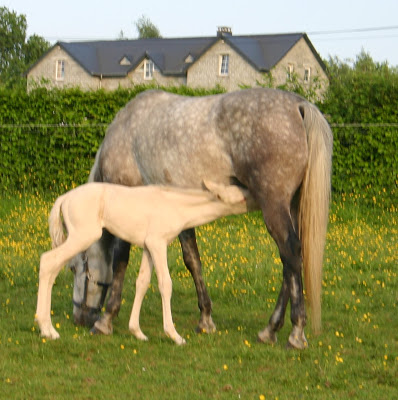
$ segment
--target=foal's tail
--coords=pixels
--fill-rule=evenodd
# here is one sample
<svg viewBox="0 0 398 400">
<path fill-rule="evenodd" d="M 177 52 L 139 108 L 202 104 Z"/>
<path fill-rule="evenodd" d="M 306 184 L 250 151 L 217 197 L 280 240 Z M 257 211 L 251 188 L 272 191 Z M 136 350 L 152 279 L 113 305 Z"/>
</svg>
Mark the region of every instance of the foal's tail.
<svg viewBox="0 0 398 400">
<path fill-rule="evenodd" d="M 311 323 L 313 332 L 319 333 L 321 329 L 321 299 L 323 258 L 326 236 L 331 188 L 331 171 L 333 143 L 333 138 L 331 130 L 326 120 L 317 108 L 308 102 L 299 106 L 303 116 L 304 124 L 307 134 L 309 158 L 301 190 L 299 217 L 299 227 L 302 250 L 305 286 L 307 297 L 311 310 Z"/>
<path fill-rule="evenodd" d="M 49 220 L 49 231 L 52 242 L 52 247 L 55 248 L 61 245 L 65 241 L 65 237 L 63 224 L 61 216 L 61 209 L 63 202 L 65 199 L 65 195 L 61 195 L 63 196 L 58 197 L 53 206 L 50 213 Z"/>
</svg>

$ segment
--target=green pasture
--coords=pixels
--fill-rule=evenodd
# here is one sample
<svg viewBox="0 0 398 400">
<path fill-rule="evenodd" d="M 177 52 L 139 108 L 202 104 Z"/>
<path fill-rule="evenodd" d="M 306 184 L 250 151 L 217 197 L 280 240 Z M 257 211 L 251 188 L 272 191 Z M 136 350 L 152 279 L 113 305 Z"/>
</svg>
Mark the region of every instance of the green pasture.
<svg viewBox="0 0 398 400">
<path fill-rule="evenodd" d="M 51 247 L 46 223 L 51 202 L 38 195 L 27 193 L 12 195 L 2 193 L 0 202 L 0 399 L 301 399 L 398 399 L 398 218 L 397 203 L 382 208 L 359 205 L 360 200 L 350 196 L 335 196 L 331 209 L 323 276 L 323 332 L 315 338 L 307 328 L 309 348 L 304 351 L 285 350 L 285 345 L 292 326 L 288 316 L 275 346 L 256 343 L 257 332 L 264 328 L 273 309 L 280 286 L 282 274 L 277 248 L 267 232 L 258 213 L 226 218 L 198 229 L 198 239 L 203 262 L 204 274 L 213 303 L 213 317 L 218 329 L 215 334 L 196 334 L 195 329 L 199 316 L 194 285 L 183 264 L 178 242 L 174 241 L 169 250 L 169 265 L 173 280 L 173 315 L 177 329 L 187 340 L 187 345 L 179 347 L 163 335 L 161 305 L 155 276 L 144 303 L 141 316 L 141 327 L 151 340 L 142 344 L 129 334 L 128 326 L 141 250 L 132 248 L 130 264 L 125 282 L 122 309 L 114 324 L 114 333 L 111 337 L 91 336 L 86 328 L 74 326 L 72 315 L 72 273 L 67 269 L 61 272 L 54 287 L 52 300 L 53 322 L 62 336 L 57 342 L 42 339 L 34 322 L 40 254 Z"/>
</svg>

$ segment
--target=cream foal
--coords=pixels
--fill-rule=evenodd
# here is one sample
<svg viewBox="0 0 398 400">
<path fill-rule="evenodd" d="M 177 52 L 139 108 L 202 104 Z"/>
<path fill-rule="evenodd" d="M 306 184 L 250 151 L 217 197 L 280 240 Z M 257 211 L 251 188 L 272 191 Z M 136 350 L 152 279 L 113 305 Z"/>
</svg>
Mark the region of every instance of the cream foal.
<svg viewBox="0 0 398 400">
<path fill-rule="evenodd" d="M 36 317 L 42 336 L 53 339 L 59 338 L 59 334 L 51 323 L 51 293 L 54 282 L 62 267 L 73 257 L 86 249 L 101 237 L 103 228 L 119 238 L 143 248 L 143 254 L 139 274 L 136 283 L 136 293 L 128 328 L 139 340 L 148 340 L 140 329 L 139 318 L 142 302 L 149 285 L 152 271 L 154 266 L 157 275 L 159 288 L 162 300 L 164 332 L 179 345 L 186 341 L 179 335 L 174 326 L 171 311 L 172 283 L 167 264 L 167 246 L 181 231 L 207 223 L 223 216 L 248 212 L 248 192 L 237 186 L 226 186 L 208 182 L 203 183 L 209 191 L 182 189 L 158 186 L 128 187 L 104 183 L 88 183 L 66 193 L 57 199 L 51 211 L 49 219 L 50 234 L 53 244 L 53 249 L 42 254 L 40 264 L 38 299 Z M 68 234 L 66 241 L 64 235 L 63 222 Z"/>
</svg>

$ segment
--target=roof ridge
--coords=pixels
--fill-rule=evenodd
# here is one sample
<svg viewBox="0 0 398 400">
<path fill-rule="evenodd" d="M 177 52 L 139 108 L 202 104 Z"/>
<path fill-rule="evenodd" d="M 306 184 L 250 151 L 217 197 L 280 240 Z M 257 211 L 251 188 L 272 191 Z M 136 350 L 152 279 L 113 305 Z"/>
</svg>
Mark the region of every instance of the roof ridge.
<svg viewBox="0 0 398 400">
<path fill-rule="evenodd" d="M 60 46 L 65 51 L 90 74 L 94 76 L 114 76 L 125 77 L 146 58 L 152 58 L 161 73 L 168 75 L 181 76 L 194 64 L 213 46 L 220 41 L 224 41 L 251 65 L 259 71 L 269 71 L 274 67 L 299 39 L 303 37 L 322 66 L 323 62 L 312 45 L 305 33 L 299 32 L 291 32 L 288 33 L 252 34 L 244 35 L 225 35 L 190 37 L 127 39 L 79 41 L 68 42 L 64 41 L 57 42 L 53 47 Z M 124 65 L 120 63 L 124 56 L 128 56 L 132 65 Z M 185 62 L 188 54 L 192 56 L 194 61 L 190 63 Z"/>
</svg>

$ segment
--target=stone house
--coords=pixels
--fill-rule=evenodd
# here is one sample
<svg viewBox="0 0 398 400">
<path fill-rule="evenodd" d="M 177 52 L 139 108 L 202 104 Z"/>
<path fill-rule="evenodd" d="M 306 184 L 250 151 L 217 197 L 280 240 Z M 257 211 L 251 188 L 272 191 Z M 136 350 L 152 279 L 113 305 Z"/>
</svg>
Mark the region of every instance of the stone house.
<svg viewBox="0 0 398 400">
<path fill-rule="evenodd" d="M 121 87 L 126 88 L 136 84 L 153 83 L 163 86 L 185 85 L 194 88 L 212 88 L 219 85 L 230 91 L 235 90 L 243 86 L 256 86 L 257 82 L 264 82 L 265 74 L 271 74 L 275 86 L 285 83 L 288 76 L 294 74 L 303 85 L 311 85 L 316 77 L 324 89 L 328 84 L 328 80 L 323 62 L 305 33 L 237 36 L 233 36 L 230 28 L 220 27 L 215 37 L 179 38 L 169 39 L 165 38 L 126 40 L 79 42 L 58 42 L 36 63 L 26 72 L 28 90 L 37 85 L 44 85 L 48 87 L 79 87 L 84 90 L 93 90 L 100 89 L 113 90 Z"/>
</svg>

